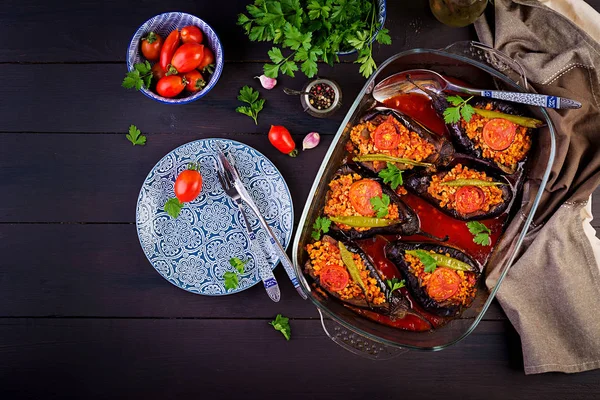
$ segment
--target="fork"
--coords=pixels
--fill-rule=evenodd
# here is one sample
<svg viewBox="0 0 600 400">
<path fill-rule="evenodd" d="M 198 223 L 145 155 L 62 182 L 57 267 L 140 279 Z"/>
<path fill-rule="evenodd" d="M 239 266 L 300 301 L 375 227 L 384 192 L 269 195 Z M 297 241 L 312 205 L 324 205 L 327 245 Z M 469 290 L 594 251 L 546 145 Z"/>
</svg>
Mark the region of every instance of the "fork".
<svg viewBox="0 0 600 400">
<path fill-rule="evenodd" d="M 269 266 L 256 236 L 250 225 L 245 212 L 243 208 L 241 196 L 232 183 L 233 178 L 229 177 L 219 158 L 217 156 L 217 172 L 218 178 L 225 192 L 234 202 L 240 211 L 250 240 L 253 257 L 265 289 L 268 295 L 272 301 L 277 302 L 280 300 L 280 290 L 271 268 Z"/>
</svg>

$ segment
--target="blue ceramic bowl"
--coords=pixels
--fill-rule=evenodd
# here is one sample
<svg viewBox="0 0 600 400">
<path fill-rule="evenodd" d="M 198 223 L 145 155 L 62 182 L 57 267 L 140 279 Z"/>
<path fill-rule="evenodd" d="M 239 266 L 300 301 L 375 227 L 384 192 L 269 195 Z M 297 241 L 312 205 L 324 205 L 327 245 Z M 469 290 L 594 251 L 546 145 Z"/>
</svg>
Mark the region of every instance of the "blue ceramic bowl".
<svg viewBox="0 0 600 400">
<path fill-rule="evenodd" d="M 383 27 L 385 23 L 386 17 L 386 0 L 377 0 L 376 2 L 377 12 L 377 16 L 376 14 L 378 24 L 376 30 L 371 38 L 370 43 L 374 42 L 376 37 L 379 32 Z M 336 54 L 340 55 L 348 55 L 356 53 L 356 49 L 348 51 L 341 51 Z"/>
<path fill-rule="evenodd" d="M 144 61 L 140 47 L 140 41 L 148 32 L 153 31 L 166 39 L 170 32 L 176 29 L 181 29 L 186 26 L 192 25 L 198 27 L 204 34 L 203 44 L 208 47 L 213 51 L 215 58 L 215 64 L 214 73 L 208 77 L 203 78 L 209 78 L 206 86 L 200 91 L 185 97 L 166 98 L 142 87 L 141 92 L 148 97 L 159 102 L 170 104 L 183 104 L 192 102 L 205 96 L 216 84 L 222 72 L 223 66 L 223 51 L 221 43 L 215 31 L 205 22 L 199 18 L 187 13 L 177 12 L 168 12 L 156 16 L 150 19 L 138 28 L 133 37 L 129 45 L 127 53 L 127 67 L 129 71 L 133 71 L 133 65 Z M 185 90 L 182 95 L 185 96 Z"/>
</svg>

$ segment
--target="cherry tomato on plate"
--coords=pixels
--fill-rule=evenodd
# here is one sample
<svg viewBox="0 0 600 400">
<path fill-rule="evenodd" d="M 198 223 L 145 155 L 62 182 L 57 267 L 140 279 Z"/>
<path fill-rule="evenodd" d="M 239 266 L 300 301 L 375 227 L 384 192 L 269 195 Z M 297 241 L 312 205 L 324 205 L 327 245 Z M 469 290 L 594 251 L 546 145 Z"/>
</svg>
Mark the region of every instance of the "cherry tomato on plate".
<svg viewBox="0 0 600 400">
<path fill-rule="evenodd" d="M 173 30 L 169 35 L 165 41 L 162 47 L 160 54 L 160 61 L 159 61 L 161 68 L 165 71 L 167 71 L 169 63 L 170 63 L 175 52 L 175 51 L 179 45 L 180 39 L 180 34 L 179 30 Z"/>
<path fill-rule="evenodd" d="M 373 197 L 382 197 L 382 189 L 379 183 L 370 179 L 362 179 L 355 182 L 350 187 L 348 196 L 351 204 L 357 212 L 364 216 L 371 216 L 375 214 L 373 207 L 370 201 Z"/>
<path fill-rule="evenodd" d="M 156 82 L 160 80 L 161 78 L 165 76 L 165 72 L 162 68 L 159 63 L 155 63 L 157 64 L 154 64 L 151 70 L 153 75 L 153 77 Z"/>
<path fill-rule="evenodd" d="M 333 291 L 339 291 L 343 289 L 347 286 L 349 279 L 349 275 L 346 269 L 336 265 L 332 265 L 325 268 L 319 275 L 320 282 L 326 287 Z"/>
<path fill-rule="evenodd" d="M 175 97 L 183 91 L 186 86 L 188 82 L 183 77 L 176 75 L 169 76 L 165 76 L 157 82 L 156 90 L 159 95 L 168 98 Z"/>
<path fill-rule="evenodd" d="M 147 60 L 151 61 L 155 61 L 159 60 L 162 46 L 163 46 L 164 39 L 159 35 L 152 31 L 144 38 L 142 38 L 141 50 L 143 55 Z"/>
<path fill-rule="evenodd" d="M 167 75 L 171 75 L 179 73 L 184 73 L 189 72 L 197 68 L 202 61 L 204 53 L 204 46 L 196 43 L 187 43 L 180 46 L 174 53 L 170 64 L 167 69 Z"/>
<path fill-rule="evenodd" d="M 272 125 L 269 131 L 268 136 L 270 143 L 281 152 L 290 156 L 295 157 L 298 153 L 295 143 L 292 138 L 290 133 L 285 127 L 281 126 L 276 126 Z"/>
<path fill-rule="evenodd" d="M 193 70 L 188 72 L 183 75 L 188 82 L 185 88 L 187 92 L 193 92 L 191 93 L 197 92 L 202 89 L 206 86 L 206 82 L 203 77 L 201 73 L 197 70 Z"/>
<path fill-rule="evenodd" d="M 191 164 L 188 168 L 180 173 L 177 178 L 174 187 L 174 191 L 177 199 L 183 203 L 192 201 L 196 199 L 200 193 L 202 188 L 202 177 L 198 170 L 198 165 Z"/>
<path fill-rule="evenodd" d="M 204 55 L 202 61 L 198 67 L 196 68 L 203 72 L 208 72 L 212 73 L 212 66 L 214 66 L 215 61 L 214 54 L 211 49 L 205 46 L 204 51 Z"/>
<path fill-rule="evenodd" d="M 194 43 L 201 44 L 203 39 L 203 34 L 201 30 L 195 26 L 187 26 L 181 29 L 181 39 L 183 43 Z"/>
<path fill-rule="evenodd" d="M 481 188 L 474 186 L 463 186 L 456 191 L 455 198 L 456 209 L 459 213 L 464 214 L 468 214 L 479 210 L 482 206 L 485 200 L 485 194 Z"/>
</svg>

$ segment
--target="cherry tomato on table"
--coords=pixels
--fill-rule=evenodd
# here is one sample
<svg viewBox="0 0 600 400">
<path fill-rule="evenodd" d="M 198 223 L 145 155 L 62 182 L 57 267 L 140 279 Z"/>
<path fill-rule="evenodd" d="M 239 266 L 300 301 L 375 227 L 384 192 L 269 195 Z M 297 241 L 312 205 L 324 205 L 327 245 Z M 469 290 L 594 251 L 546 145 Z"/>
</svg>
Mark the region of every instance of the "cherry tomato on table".
<svg viewBox="0 0 600 400">
<path fill-rule="evenodd" d="M 192 164 L 185 170 L 180 173 L 177 178 L 174 187 L 174 191 L 177 199 L 183 203 L 192 201 L 196 199 L 200 193 L 202 188 L 202 175 L 197 171 L 197 166 Z"/>
<path fill-rule="evenodd" d="M 349 189 L 349 196 L 350 202 L 354 209 L 363 216 L 373 216 L 375 213 L 372 205 L 370 201 L 373 197 L 382 197 L 382 189 L 379 183 L 370 179 L 361 179 L 361 180 L 354 182 Z"/>
<path fill-rule="evenodd" d="M 151 31 L 146 37 L 142 39 L 141 49 L 142 53 L 147 60 L 151 61 L 155 61 L 159 60 L 162 46 L 163 46 L 164 39 L 159 35 Z"/>
<path fill-rule="evenodd" d="M 186 86 L 188 82 L 183 77 L 176 75 L 169 76 L 165 76 L 157 82 L 156 90 L 159 95 L 168 98 L 174 97 L 181 93 Z"/>
<path fill-rule="evenodd" d="M 170 63 L 175 52 L 175 51 L 179 45 L 180 39 L 180 34 L 179 30 L 173 30 L 169 35 L 165 41 L 162 47 L 160 55 L 160 61 L 159 61 L 161 68 L 165 71 L 167 71 L 169 63 Z"/>
<path fill-rule="evenodd" d="M 281 126 L 276 126 L 272 125 L 269 131 L 268 136 L 269 140 L 273 146 L 279 150 L 279 151 L 292 157 L 296 157 L 298 153 L 295 143 L 292 138 L 290 133 L 285 127 Z"/>
<path fill-rule="evenodd" d="M 215 61 L 214 54 L 211 49 L 205 46 L 204 51 L 204 55 L 202 61 L 198 67 L 196 68 L 199 70 L 203 72 L 207 72 L 212 73 L 212 69 L 214 66 Z"/>
<path fill-rule="evenodd" d="M 203 34 L 201 30 L 195 26 L 187 26 L 181 29 L 181 39 L 183 43 L 194 43 L 201 44 L 203 39 Z"/>
<path fill-rule="evenodd" d="M 190 72 L 198 67 L 202 61 L 204 53 L 204 46 L 196 43 L 186 43 L 179 47 L 175 52 L 167 71 L 167 75 L 173 75 L 173 74 Z"/>
<path fill-rule="evenodd" d="M 196 92 L 200 90 L 206 86 L 206 82 L 203 77 L 201 73 L 197 70 L 193 70 L 188 72 L 183 75 L 188 82 L 185 89 L 189 92 Z"/>
</svg>

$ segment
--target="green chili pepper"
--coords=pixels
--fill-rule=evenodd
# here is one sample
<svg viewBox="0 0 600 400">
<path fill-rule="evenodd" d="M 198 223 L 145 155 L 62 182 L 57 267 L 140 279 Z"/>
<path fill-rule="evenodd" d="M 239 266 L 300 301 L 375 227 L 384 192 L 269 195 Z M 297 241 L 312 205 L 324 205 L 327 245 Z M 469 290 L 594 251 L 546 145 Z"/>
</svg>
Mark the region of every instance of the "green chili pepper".
<svg viewBox="0 0 600 400">
<path fill-rule="evenodd" d="M 342 242 L 338 241 L 338 246 L 342 260 L 348 271 L 351 277 L 361 288 L 365 293 L 366 297 L 366 288 L 364 283 L 360 275 L 359 270 L 354 261 L 353 255 L 346 247 Z"/>
<path fill-rule="evenodd" d="M 496 118 L 502 118 L 512 122 L 518 125 L 523 126 L 529 128 L 538 128 L 545 124 L 542 121 L 532 118 L 503 113 L 495 111 L 476 108 L 473 108 L 474 112 L 482 117 L 491 119 Z"/>
<path fill-rule="evenodd" d="M 359 156 L 353 158 L 353 161 L 358 162 L 378 161 L 387 162 L 397 163 L 415 166 L 430 167 L 434 165 L 430 163 L 419 162 L 412 160 L 404 158 L 395 157 L 383 154 L 368 154 Z"/>
<path fill-rule="evenodd" d="M 466 263 L 451 257 L 437 253 L 428 252 L 428 255 L 435 259 L 437 265 L 441 267 L 446 267 L 454 270 L 463 271 L 473 272 L 472 266 Z M 418 250 L 406 250 L 405 253 L 411 255 L 419 257 Z"/>
<path fill-rule="evenodd" d="M 480 187 L 489 186 L 495 186 L 504 185 L 504 183 L 474 179 L 457 179 L 457 180 L 442 182 L 439 185 L 455 187 L 466 186 L 482 186 Z"/>
<path fill-rule="evenodd" d="M 338 217 L 330 217 L 330 220 L 334 222 L 347 225 L 353 227 L 363 227 L 368 228 L 381 227 L 385 227 L 393 225 L 400 223 L 400 220 L 392 220 L 383 218 L 379 218 L 358 216 L 340 216 Z"/>
</svg>

